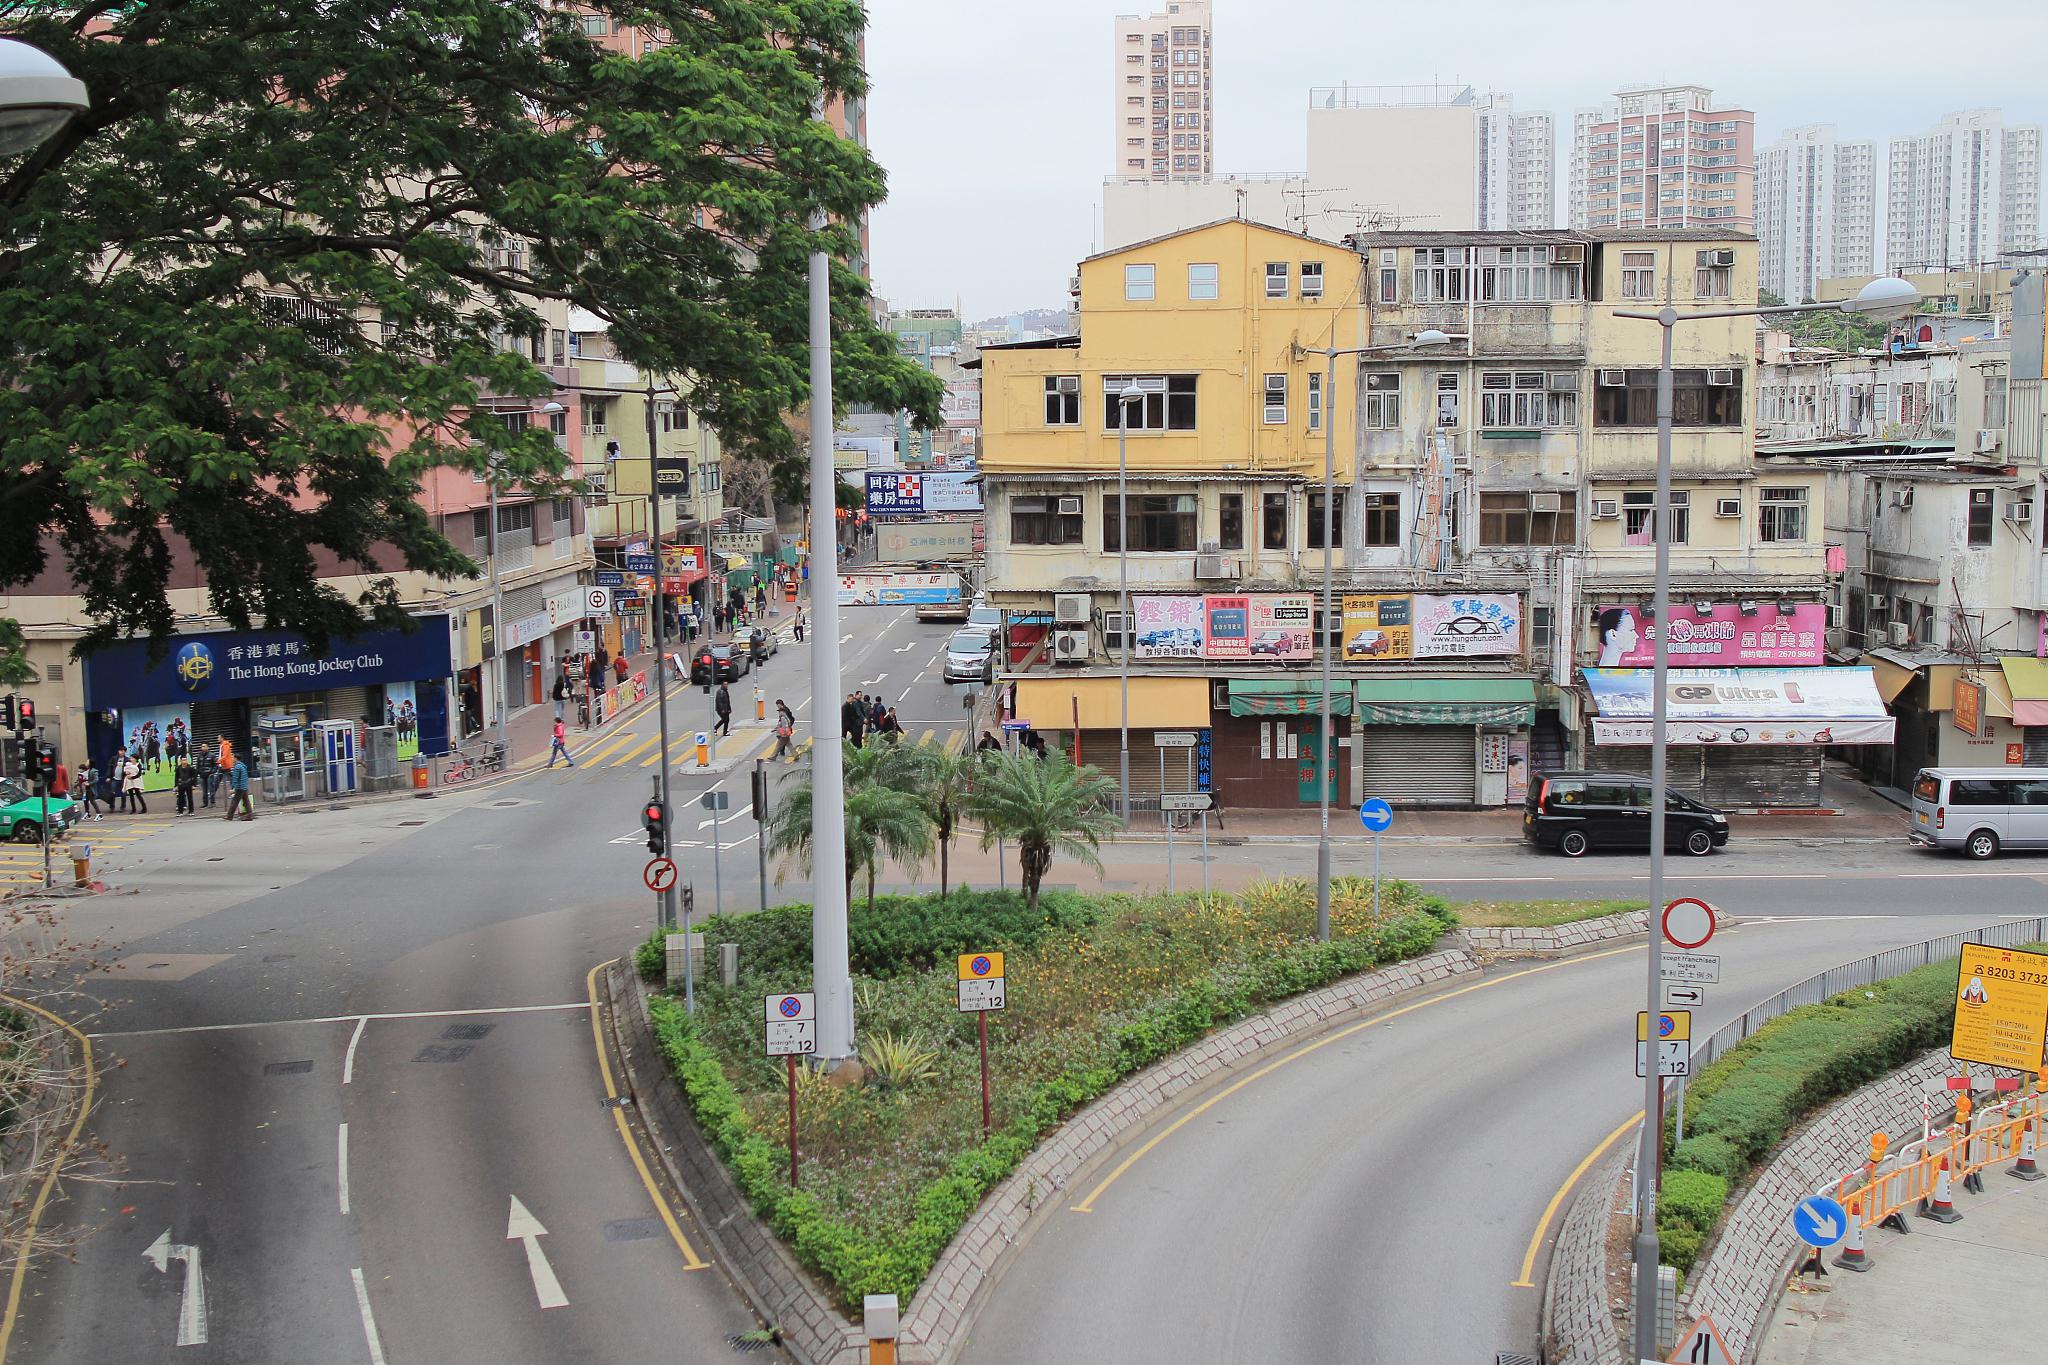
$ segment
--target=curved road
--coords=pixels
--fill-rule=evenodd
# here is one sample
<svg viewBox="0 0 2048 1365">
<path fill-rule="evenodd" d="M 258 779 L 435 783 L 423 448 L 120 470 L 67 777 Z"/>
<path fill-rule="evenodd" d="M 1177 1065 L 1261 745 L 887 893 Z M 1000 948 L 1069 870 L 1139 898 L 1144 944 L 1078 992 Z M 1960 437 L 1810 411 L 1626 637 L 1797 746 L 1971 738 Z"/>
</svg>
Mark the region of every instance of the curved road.
<svg viewBox="0 0 2048 1365">
<path fill-rule="evenodd" d="M 1236 1078 L 1279 1064 L 1208 1107 L 1118 1174 L 1144 1133 L 1081 1172 L 1033 1227 L 976 1323 L 962 1365 L 1073 1359 L 1140 1362 L 1345 1362 L 1357 1365 L 1487 1365 L 1500 1350 L 1532 1350 L 1546 1246 L 1524 1284 L 1524 1259 L 1550 1200 L 1588 1152 L 1637 1114 L 1642 1090 L 1633 1075 L 1633 1012 L 1642 1006 L 1644 954 L 1640 944 L 1551 964 L 1507 966 L 1374 1016 L 1342 1022 L 1316 1042 L 1280 1048 L 1239 1069 Z M 1911 883 L 1873 883 L 1867 898 L 1898 918 L 1785 919 L 1741 924 L 1715 937 L 1724 977 L 1694 1021 L 1697 1038 L 1799 978 L 1846 960 L 2008 915 L 2039 913 L 2040 880 L 2030 876 L 1980 879 L 1930 913 Z M 1715 898 L 1734 913 L 1782 913 L 1787 897 L 1759 883 Z M 1155 1133 L 1188 1111 L 1184 1106 L 1155 1123 Z"/>
</svg>

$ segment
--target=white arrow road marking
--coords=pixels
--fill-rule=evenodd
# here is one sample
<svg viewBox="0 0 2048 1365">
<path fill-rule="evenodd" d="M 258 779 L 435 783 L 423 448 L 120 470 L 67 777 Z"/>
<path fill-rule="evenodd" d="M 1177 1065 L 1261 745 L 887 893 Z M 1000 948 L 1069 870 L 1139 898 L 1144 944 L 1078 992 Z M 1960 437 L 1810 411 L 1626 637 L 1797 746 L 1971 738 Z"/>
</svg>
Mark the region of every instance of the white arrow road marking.
<svg viewBox="0 0 2048 1365">
<path fill-rule="evenodd" d="M 569 1301 L 539 1245 L 538 1238 L 546 1235 L 546 1230 L 516 1197 L 511 1196 L 507 1240 L 518 1240 L 523 1242 L 540 1309 L 547 1309 L 568 1306 Z"/>
<path fill-rule="evenodd" d="M 205 1294 L 200 1249 L 195 1246 L 173 1243 L 168 1227 L 143 1254 L 160 1273 L 167 1272 L 169 1260 L 178 1259 L 186 1263 L 176 1344 L 181 1347 L 206 1344 L 208 1337 Z"/>
<path fill-rule="evenodd" d="M 894 652 L 901 654 L 916 648 L 920 642 L 913 640 L 896 649 Z"/>
</svg>

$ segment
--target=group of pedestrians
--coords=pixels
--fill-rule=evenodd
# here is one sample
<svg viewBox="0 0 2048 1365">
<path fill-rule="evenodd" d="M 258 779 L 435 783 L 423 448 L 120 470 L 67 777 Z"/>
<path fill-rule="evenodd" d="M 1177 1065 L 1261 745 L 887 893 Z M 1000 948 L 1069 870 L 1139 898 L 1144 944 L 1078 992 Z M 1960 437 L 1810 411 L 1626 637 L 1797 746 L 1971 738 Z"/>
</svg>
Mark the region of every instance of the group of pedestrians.
<svg viewBox="0 0 2048 1365">
<path fill-rule="evenodd" d="M 224 818 L 232 820 L 239 810 L 246 821 L 254 819 L 247 764 L 225 743 L 216 761 L 195 763 L 190 757 L 180 756 L 173 771 L 174 814 L 190 816 L 202 806 L 211 809 L 222 786 L 230 793 Z M 89 758 L 66 786 L 80 806 L 83 821 L 103 821 L 107 813 L 148 814 L 142 753 L 124 752 L 102 772 Z"/>
<path fill-rule="evenodd" d="M 879 696 L 872 697 L 860 692 L 849 693 L 841 708 L 842 736 L 856 747 L 863 747 L 867 736 L 872 734 L 881 739 L 900 741 L 903 730 L 894 708 L 887 706 Z"/>
</svg>

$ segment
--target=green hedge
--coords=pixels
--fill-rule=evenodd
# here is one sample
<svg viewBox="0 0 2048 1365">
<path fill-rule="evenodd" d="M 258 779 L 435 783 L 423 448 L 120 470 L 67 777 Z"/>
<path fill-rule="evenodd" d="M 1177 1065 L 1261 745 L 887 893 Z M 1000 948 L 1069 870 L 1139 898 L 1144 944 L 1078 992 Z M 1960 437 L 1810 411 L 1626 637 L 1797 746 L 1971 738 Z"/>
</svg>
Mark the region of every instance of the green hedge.
<svg viewBox="0 0 2048 1365">
<path fill-rule="evenodd" d="M 1907 1064 L 1949 1038 L 1957 979 L 1957 959 L 1950 959 L 1789 1012 L 1770 1021 L 1687 1083 L 1685 1141 L 1673 1145 L 1674 1128 L 1666 1126 L 1666 1171 L 1657 1219 L 1666 1263 L 1688 1273 L 1706 1236 L 1716 1225 L 1730 1189 L 1742 1183 L 1793 1127 L 1814 1111 Z"/>
<path fill-rule="evenodd" d="M 1296 944 L 1275 958 L 1218 972 L 1155 1001 L 1123 1024 L 1114 1037 L 1113 1064 L 1073 1069 L 1034 1088 L 1020 1117 L 959 1157 L 915 1197 L 916 1216 L 908 1233 L 883 1242 L 827 1217 L 812 1197 L 787 1183 L 787 1148 L 751 1126 L 739 1096 L 713 1052 L 696 1034 L 680 1003 L 665 995 L 649 999 L 657 1045 L 693 1108 L 699 1125 L 728 1165 L 755 1211 L 832 1290 L 843 1308 L 853 1311 L 867 1294 L 894 1292 L 906 1306 L 939 1255 L 992 1187 L 1009 1174 L 1051 1128 L 1129 1074 L 1200 1039 L 1210 1031 L 1281 999 L 1383 964 L 1427 952 L 1456 921 L 1442 899 L 1423 896 L 1419 909 L 1390 919 L 1372 932 L 1342 941 Z"/>
<path fill-rule="evenodd" d="M 929 969 L 965 952 L 994 948 L 1006 951 L 1032 946 L 1051 931 L 1087 928 L 1101 914 L 1096 900 L 1068 891 L 1045 891 L 1034 913 L 1019 892 L 957 889 L 942 898 L 936 894 L 878 896 L 871 912 L 862 898 L 849 907 L 849 949 L 852 974 L 886 979 Z M 707 917 L 700 925 L 707 944 L 737 943 L 743 968 L 749 975 L 805 974 L 810 970 L 812 906 L 793 902 L 756 913 Z M 636 966 L 644 980 L 659 981 L 664 967 L 662 932 L 657 930 L 635 953 Z"/>
</svg>

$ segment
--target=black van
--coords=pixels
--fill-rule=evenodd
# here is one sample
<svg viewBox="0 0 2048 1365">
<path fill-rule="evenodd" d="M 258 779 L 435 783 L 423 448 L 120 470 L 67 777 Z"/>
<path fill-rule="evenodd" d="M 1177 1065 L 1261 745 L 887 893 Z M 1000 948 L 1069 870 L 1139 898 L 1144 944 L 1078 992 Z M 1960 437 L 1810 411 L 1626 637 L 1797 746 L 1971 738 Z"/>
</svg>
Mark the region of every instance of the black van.
<svg viewBox="0 0 2048 1365">
<path fill-rule="evenodd" d="M 1533 780 L 1525 807 L 1523 837 L 1537 849 L 1554 849 L 1568 857 L 1582 856 L 1593 849 L 1646 851 L 1650 845 L 1651 787 L 1649 778 L 1630 774 L 1583 771 L 1547 774 Z M 1704 857 L 1728 842 L 1730 830 L 1726 816 L 1691 798 L 1666 789 L 1666 848 Z"/>
</svg>

